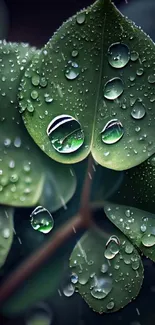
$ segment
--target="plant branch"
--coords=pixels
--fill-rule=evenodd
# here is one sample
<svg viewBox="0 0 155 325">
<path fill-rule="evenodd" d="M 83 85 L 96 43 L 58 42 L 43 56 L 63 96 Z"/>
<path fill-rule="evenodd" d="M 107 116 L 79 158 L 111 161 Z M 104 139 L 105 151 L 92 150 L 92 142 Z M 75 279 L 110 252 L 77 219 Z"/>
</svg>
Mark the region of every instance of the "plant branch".
<svg viewBox="0 0 155 325">
<path fill-rule="evenodd" d="M 91 214 L 91 209 L 89 201 L 90 199 L 90 195 L 92 180 L 92 176 L 94 171 L 93 166 L 93 159 L 90 154 L 88 161 L 88 166 L 82 192 L 81 199 L 80 209 L 78 214 L 74 217 L 65 225 L 64 225 L 59 229 L 57 231 L 46 244 L 43 245 L 39 250 L 35 252 L 27 259 L 14 271 L 10 275 L 3 283 L 0 288 L 0 304 L 2 305 L 29 276 L 35 273 L 38 268 L 43 265 L 46 260 L 54 254 L 57 249 L 68 239 L 72 236 L 74 232 L 80 229 L 89 227 L 93 224 Z"/>
</svg>

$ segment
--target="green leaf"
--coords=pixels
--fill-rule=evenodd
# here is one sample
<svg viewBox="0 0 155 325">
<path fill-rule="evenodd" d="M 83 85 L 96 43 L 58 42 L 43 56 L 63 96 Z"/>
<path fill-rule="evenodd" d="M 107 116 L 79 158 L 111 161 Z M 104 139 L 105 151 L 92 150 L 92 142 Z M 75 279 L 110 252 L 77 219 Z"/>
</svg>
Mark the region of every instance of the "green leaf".
<svg viewBox="0 0 155 325">
<path fill-rule="evenodd" d="M 154 140 L 155 114 L 153 109 L 155 97 L 154 82 L 154 58 L 155 54 L 154 45 L 150 38 L 132 23 L 122 16 L 109 0 L 103 1 L 99 0 L 91 6 L 74 16 L 64 23 L 35 59 L 34 58 L 26 71 L 21 82 L 21 90 L 19 94 L 20 104 L 27 129 L 35 141 L 45 153 L 55 160 L 64 163 L 75 163 L 85 158 L 91 151 L 94 158 L 100 165 L 117 170 L 124 170 L 140 164 L 155 152 Z M 32 99 L 32 91 L 37 92 L 37 99 Z M 29 100 L 34 109 L 32 113 L 29 108 Z"/>
<path fill-rule="evenodd" d="M 13 210 L 14 209 L 3 206 L 5 207 L 0 206 L 0 267 L 2 267 L 5 262 L 11 246 L 13 238 Z"/>
<path fill-rule="evenodd" d="M 154 213 L 155 201 L 155 154 L 148 159 L 140 165 L 123 172 L 124 176 L 122 179 L 122 183 L 120 183 L 120 187 L 115 192 L 113 191 L 111 198 L 110 196 L 110 201 L 117 204 L 123 204 L 131 206 Z M 103 201 L 104 197 L 103 190 L 99 198 Z M 100 199 L 96 197 L 96 201 Z"/>
<path fill-rule="evenodd" d="M 51 212 L 60 207 L 70 199 L 74 192 L 76 184 L 75 176 L 74 178 L 70 172 L 70 167 L 61 165 L 48 158 L 36 145 L 25 128 L 18 110 L 17 91 L 23 71 L 27 63 L 31 60 L 34 53 L 39 53 L 33 48 L 29 48 L 29 46 L 24 44 L 9 43 L 3 42 L 0 47 L 0 59 L 2 63 L 0 67 L 1 78 L 0 83 L 0 119 L 1 123 L 0 134 L 0 149 L 1 153 L 0 168 L 0 203 L 15 206 L 32 206 L 36 204 L 40 198 L 42 191 L 46 185 L 47 177 L 49 178 L 50 191 L 52 192 Z M 43 193 L 41 199 L 43 202 L 46 196 L 47 195 Z"/>
<path fill-rule="evenodd" d="M 143 268 L 140 256 L 137 251 L 124 235 L 120 231 L 113 227 L 107 233 L 97 230 L 91 230 L 84 234 L 75 247 L 70 258 L 70 264 L 73 274 L 78 275 L 78 281 L 76 285 L 79 292 L 91 308 L 95 311 L 101 313 L 105 312 L 107 313 L 116 311 L 128 304 L 133 299 L 137 296 L 141 287 L 143 279 Z"/>
<path fill-rule="evenodd" d="M 135 245 L 148 257 L 155 262 L 155 215 L 145 211 L 135 208 L 128 206 L 118 205 L 110 203 L 105 203 L 104 208 L 106 214 L 110 221 L 116 226 L 129 238 L 131 242 Z"/>
</svg>

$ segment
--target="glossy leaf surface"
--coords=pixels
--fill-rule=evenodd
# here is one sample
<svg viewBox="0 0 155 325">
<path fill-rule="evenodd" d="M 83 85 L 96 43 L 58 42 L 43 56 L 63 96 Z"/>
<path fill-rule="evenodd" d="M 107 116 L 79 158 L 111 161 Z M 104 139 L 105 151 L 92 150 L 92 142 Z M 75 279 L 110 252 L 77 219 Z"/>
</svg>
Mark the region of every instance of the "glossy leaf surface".
<svg viewBox="0 0 155 325">
<path fill-rule="evenodd" d="M 95 311 L 101 313 L 105 312 L 107 313 L 116 311 L 128 304 L 132 299 L 136 297 L 139 292 L 143 278 L 143 268 L 140 256 L 137 251 L 124 235 L 112 225 L 111 231 L 105 233 L 101 231 L 92 230 L 87 232 L 78 242 L 73 251 L 70 258 L 70 265 L 72 268 L 72 272 L 78 276 L 78 281 L 75 285 L 82 296 L 91 308 Z"/>
<path fill-rule="evenodd" d="M 138 28 L 120 14 L 109 0 L 99 0 L 90 7 L 65 22 L 43 49 L 41 53 L 34 59 L 26 71 L 21 83 L 19 96 L 21 109 L 27 129 L 35 141 L 45 153 L 54 159 L 64 163 L 77 162 L 85 158 L 91 152 L 96 161 L 103 166 L 117 170 L 122 170 L 130 168 L 139 164 L 146 160 L 155 150 L 153 143 L 155 126 L 153 109 L 155 97 L 154 56 L 155 51 L 153 41 Z M 78 135 L 76 132 L 72 118 L 79 123 Z"/>
<path fill-rule="evenodd" d="M 129 238 L 131 242 L 139 248 L 144 254 L 152 260 L 155 261 L 155 215 L 148 212 L 127 206 L 115 205 L 116 204 L 106 203 L 104 209 L 106 214 L 110 220 L 112 222 Z"/>
<path fill-rule="evenodd" d="M 14 209 L 3 206 L 5 207 L 0 206 L 0 267 L 2 267 L 5 262 L 11 246 L 13 238 L 13 210 Z"/>
<path fill-rule="evenodd" d="M 0 87 L 0 125 L 1 123 L 0 134 L 0 203 L 16 206 L 30 206 L 35 205 L 40 197 L 42 201 L 47 201 L 47 193 L 50 189 L 51 196 L 49 201 L 52 202 L 51 212 L 60 207 L 67 201 L 70 199 L 74 192 L 76 184 L 75 178 L 70 171 L 70 167 L 61 165 L 53 161 L 43 154 L 41 150 L 36 145 L 25 128 L 18 109 L 17 92 L 19 82 L 25 66 L 32 57 L 36 51 L 25 44 L 14 44 L 2 42 L 0 48 L 0 57 L 2 63 L 0 67 L 1 74 Z M 45 186 L 44 183 L 47 183 L 47 177 L 48 179 L 48 186 L 46 186 L 46 193 L 41 194 Z M 66 187 L 70 189 L 67 193 Z"/>
</svg>

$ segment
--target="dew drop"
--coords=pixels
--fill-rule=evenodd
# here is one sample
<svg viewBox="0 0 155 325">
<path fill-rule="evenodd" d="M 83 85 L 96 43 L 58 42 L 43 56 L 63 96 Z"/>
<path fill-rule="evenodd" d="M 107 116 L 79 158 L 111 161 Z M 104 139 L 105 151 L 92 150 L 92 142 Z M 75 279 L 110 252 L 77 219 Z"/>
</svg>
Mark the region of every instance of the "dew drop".
<svg viewBox="0 0 155 325">
<path fill-rule="evenodd" d="M 77 57 L 79 53 L 77 49 L 76 51 L 75 48 L 71 53 L 72 57 Z"/>
<path fill-rule="evenodd" d="M 31 98 L 35 100 L 36 99 L 38 98 L 38 92 L 34 90 L 31 92 Z"/>
<path fill-rule="evenodd" d="M 141 241 L 143 245 L 147 247 L 151 247 L 155 245 L 155 236 L 154 235 L 146 234 L 144 235 L 143 236 Z"/>
<path fill-rule="evenodd" d="M 113 309 L 115 305 L 113 301 L 109 302 L 107 305 L 107 309 L 109 310 Z"/>
<path fill-rule="evenodd" d="M 105 84 L 104 89 L 104 97 L 110 100 L 114 100 L 120 96 L 123 92 L 124 88 L 124 85 L 121 79 L 117 77 L 115 78 L 114 78 L 110 80 Z"/>
<path fill-rule="evenodd" d="M 136 73 L 139 77 L 140 76 L 143 75 L 144 71 L 144 69 L 143 68 L 139 68 Z"/>
<path fill-rule="evenodd" d="M 51 121 L 51 122 L 48 126 L 47 131 L 47 135 L 48 135 L 52 145 L 54 149 L 60 153 L 71 153 L 77 150 L 81 147 L 84 142 L 84 133 L 79 122 L 76 119 L 69 115 L 59 115 Z"/>
<path fill-rule="evenodd" d="M 142 224 L 144 225 L 141 225 L 140 230 L 143 232 L 145 232 L 147 228 L 146 225 Z"/>
<path fill-rule="evenodd" d="M 32 77 L 31 81 L 34 86 L 38 86 L 40 81 L 40 79 L 39 75 L 35 74 L 37 75 L 32 76 Z"/>
<path fill-rule="evenodd" d="M 124 133 L 124 129 L 122 123 L 116 119 L 109 121 L 105 126 L 101 132 L 102 140 L 104 143 L 109 144 L 113 144 L 119 141 L 122 137 Z"/>
<path fill-rule="evenodd" d="M 126 66 L 130 59 L 130 53 L 129 49 L 125 44 L 121 43 L 115 43 L 111 45 L 108 50 L 108 60 L 110 65 L 115 68 L 122 68 Z"/>
<path fill-rule="evenodd" d="M 104 273 L 106 273 L 107 272 L 109 267 L 108 268 L 108 264 L 102 264 L 101 268 L 101 272 Z"/>
<path fill-rule="evenodd" d="M 145 116 L 146 112 L 145 107 L 143 103 L 141 101 L 137 100 L 133 106 L 131 113 L 131 116 L 135 119 L 141 119 Z"/>
<path fill-rule="evenodd" d="M 132 244 L 128 243 L 127 245 L 126 243 L 125 251 L 127 254 L 131 254 L 133 252 L 133 248 L 134 249 Z"/>
<path fill-rule="evenodd" d="M 91 289 L 91 294 L 94 298 L 98 299 L 102 299 L 106 297 L 110 292 L 112 289 L 112 280 L 111 278 L 107 276 L 108 277 L 98 277 L 94 276 L 94 283 L 92 291 Z"/>
<path fill-rule="evenodd" d="M 45 234 L 49 233 L 53 228 L 54 224 L 54 222 L 53 218 L 51 214 L 48 210 L 41 206 L 37 206 L 33 211 L 30 216 L 31 220 L 31 224 L 34 230 L 37 230 Z"/>
<path fill-rule="evenodd" d="M 67 284 L 63 289 L 63 293 L 66 297 L 70 297 L 74 294 L 75 290 L 74 286 L 71 284 Z"/>
<path fill-rule="evenodd" d="M 72 80 L 76 79 L 79 75 L 80 71 L 78 64 L 75 62 L 69 61 L 68 64 L 67 68 L 65 70 L 65 76 L 68 80 Z"/>
<path fill-rule="evenodd" d="M 139 58 L 139 54 L 135 51 L 132 51 L 131 53 L 131 57 L 130 58 L 132 62 L 133 60 L 133 62 L 137 60 Z"/>
<path fill-rule="evenodd" d="M 137 270 L 139 268 L 140 264 L 139 260 L 136 260 L 132 262 L 132 268 L 133 270 Z"/>
<path fill-rule="evenodd" d="M 83 24 L 85 22 L 86 16 L 85 12 L 82 12 L 78 14 L 76 20 L 79 25 Z"/>
<path fill-rule="evenodd" d="M 71 281 L 74 285 L 75 284 L 78 282 L 78 275 L 76 273 L 72 273 L 71 276 Z"/>
<path fill-rule="evenodd" d="M 152 84 L 153 83 L 155 83 L 155 74 L 151 74 L 153 75 L 149 75 L 148 78 L 148 82 Z"/>
<path fill-rule="evenodd" d="M 109 259 L 113 259 L 119 252 L 120 247 L 119 249 L 119 247 L 120 243 L 118 237 L 114 236 L 111 236 L 107 242 L 106 244 L 106 248 L 104 254 L 105 257 L 109 260 Z"/>
</svg>

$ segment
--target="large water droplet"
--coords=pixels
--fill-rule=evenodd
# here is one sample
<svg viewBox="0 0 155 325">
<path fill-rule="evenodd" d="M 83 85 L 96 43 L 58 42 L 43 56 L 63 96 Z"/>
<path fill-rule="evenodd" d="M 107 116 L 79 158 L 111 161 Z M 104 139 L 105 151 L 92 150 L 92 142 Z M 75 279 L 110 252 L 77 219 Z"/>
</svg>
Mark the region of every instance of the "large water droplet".
<svg viewBox="0 0 155 325">
<path fill-rule="evenodd" d="M 102 140 L 104 143 L 109 144 L 113 144 L 119 141 L 122 137 L 124 133 L 124 129 L 122 124 L 121 123 L 121 122 L 116 119 L 109 121 L 105 126 L 101 132 Z"/>
<path fill-rule="evenodd" d="M 111 278 L 107 276 L 108 277 L 98 277 L 94 276 L 94 286 L 92 290 L 91 289 L 91 294 L 94 298 L 98 299 L 102 299 L 106 297 L 110 292 L 112 289 L 112 280 Z"/>
<path fill-rule="evenodd" d="M 119 43 L 115 43 L 110 46 L 108 50 L 108 60 L 111 66 L 115 68 L 124 68 L 122 67 L 126 66 L 130 59 L 130 52 L 128 47 L 124 44 Z"/>
<path fill-rule="evenodd" d="M 68 64 L 67 68 L 65 70 L 65 77 L 69 80 L 73 80 L 77 78 L 80 72 L 80 70 L 78 64 L 75 62 L 69 61 Z"/>
<path fill-rule="evenodd" d="M 104 256 L 108 259 L 113 259 L 119 252 L 120 246 L 119 248 L 120 243 L 118 237 L 115 236 L 111 236 L 107 242 L 106 245 L 106 249 L 104 253 Z"/>
<path fill-rule="evenodd" d="M 104 97 L 110 100 L 114 100 L 120 96 L 123 92 L 124 88 L 124 85 L 121 79 L 117 77 L 115 78 L 114 78 L 110 80 L 105 84 L 104 89 Z"/>
<path fill-rule="evenodd" d="M 131 113 L 131 116 L 135 119 L 142 119 L 145 115 L 146 114 L 145 107 L 143 103 L 141 101 L 137 100 L 133 106 Z"/>
<path fill-rule="evenodd" d="M 71 153 L 77 150 L 81 147 L 84 142 L 84 133 L 79 122 L 76 119 L 69 115 L 59 115 L 58 117 L 54 118 L 48 126 L 47 131 L 47 135 L 48 135 L 55 150 L 61 153 Z"/>
<path fill-rule="evenodd" d="M 82 12 L 78 14 L 76 19 L 77 23 L 81 25 L 82 24 L 85 22 L 86 16 L 85 12 Z"/>
<path fill-rule="evenodd" d="M 30 216 L 31 220 L 31 224 L 33 228 L 34 229 L 39 231 L 45 234 L 49 233 L 52 229 L 54 225 L 54 221 L 52 216 L 48 210 L 41 206 L 37 206 L 33 211 Z"/>
<path fill-rule="evenodd" d="M 146 234 L 142 237 L 141 241 L 144 246 L 149 247 L 154 246 L 155 244 L 155 236 L 154 235 Z"/>
</svg>

